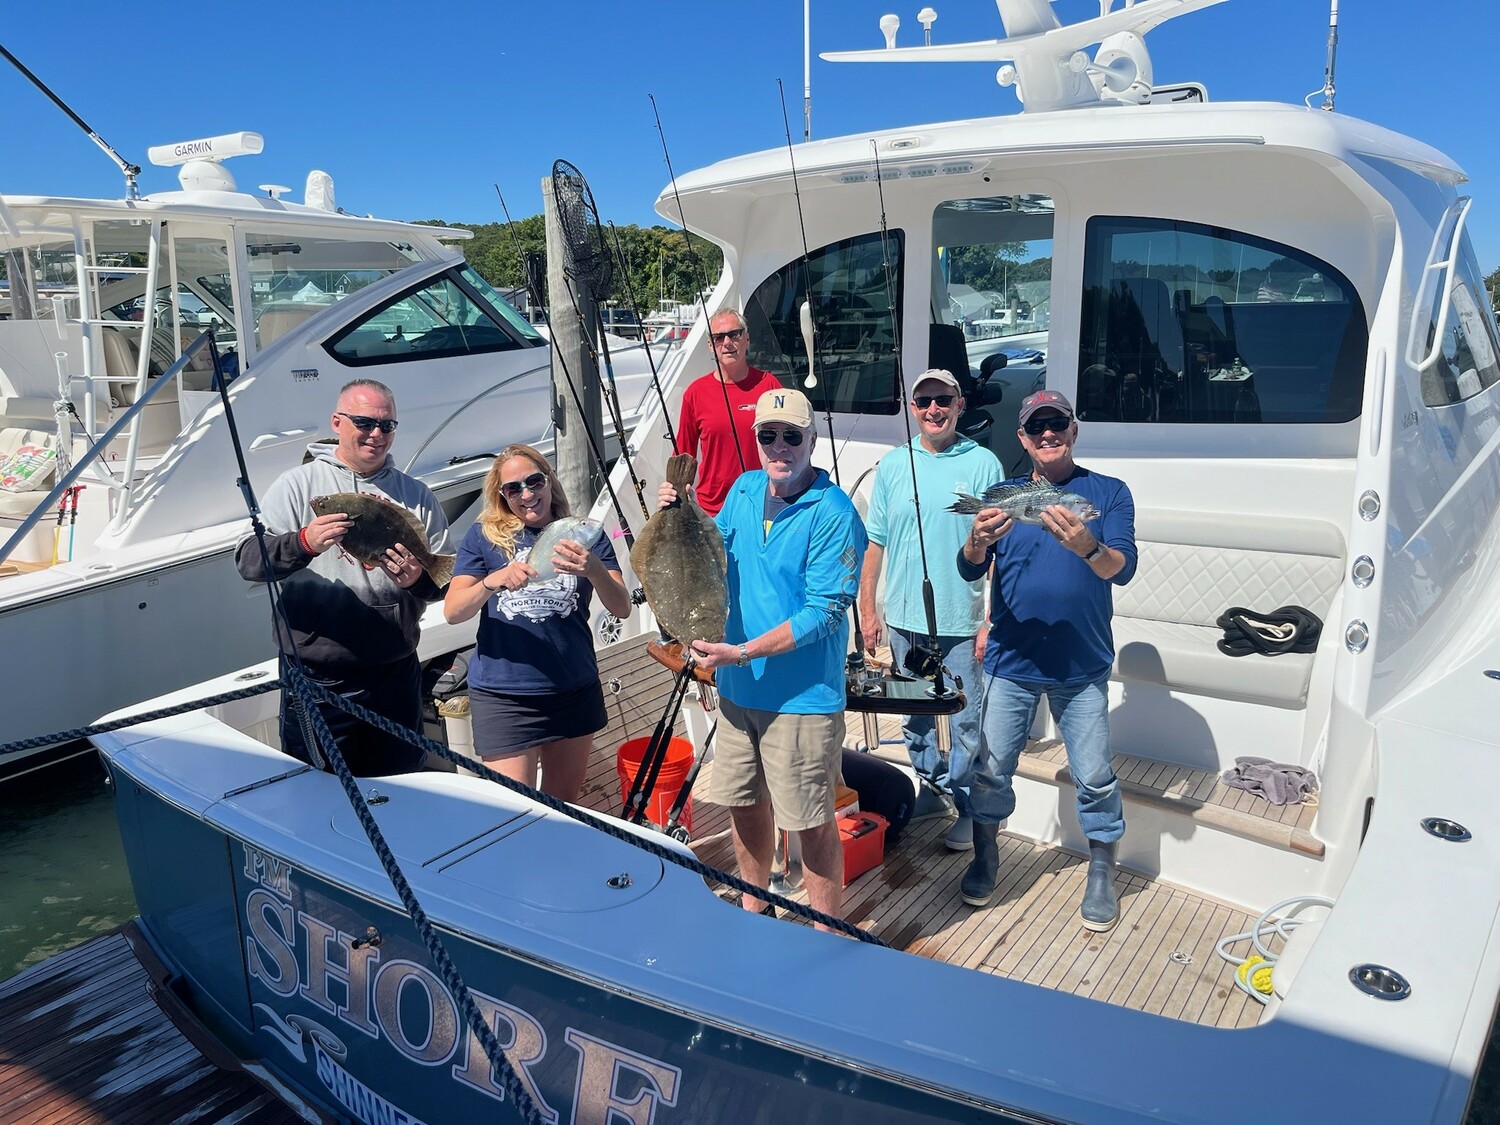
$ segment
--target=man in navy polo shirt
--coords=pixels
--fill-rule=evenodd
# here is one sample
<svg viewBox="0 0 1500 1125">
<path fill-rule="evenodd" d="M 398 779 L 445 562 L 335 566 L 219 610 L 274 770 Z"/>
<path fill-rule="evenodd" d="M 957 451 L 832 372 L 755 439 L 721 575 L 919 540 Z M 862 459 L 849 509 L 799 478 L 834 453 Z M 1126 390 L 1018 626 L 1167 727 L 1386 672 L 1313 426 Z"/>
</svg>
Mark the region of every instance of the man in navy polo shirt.
<svg viewBox="0 0 1500 1125">
<path fill-rule="evenodd" d="M 1056 390 L 1041 390 L 1022 401 L 1018 438 L 1034 464 L 1032 474 L 1009 483 L 1043 480 L 1089 499 L 1101 515 L 1087 523 L 1059 504 L 1047 508 L 1039 525 L 1016 522 L 996 507 L 979 511 L 957 558 L 958 573 L 968 581 L 992 573 L 991 628 L 984 661 L 981 750 L 964 778 L 953 778 L 954 785 L 968 783 L 975 856 L 961 883 L 962 900 L 971 905 L 988 905 L 998 877 L 998 824 L 1015 810 L 1013 777 L 1042 694 L 1066 744 L 1070 772 L 1076 784 L 1078 819 L 1090 851 L 1088 881 L 1080 913 L 1085 928 L 1106 932 L 1119 920 L 1114 874 L 1116 848 L 1125 828 L 1119 787 L 1110 761 L 1107 682 L 1114 659 L 1111 586 L 1127 584 L 1137 565 L 1133 497 L 1124 482 L 1084 469 L 1072 460 L 1078 427 L 1070 401 Z"/>
</svg>

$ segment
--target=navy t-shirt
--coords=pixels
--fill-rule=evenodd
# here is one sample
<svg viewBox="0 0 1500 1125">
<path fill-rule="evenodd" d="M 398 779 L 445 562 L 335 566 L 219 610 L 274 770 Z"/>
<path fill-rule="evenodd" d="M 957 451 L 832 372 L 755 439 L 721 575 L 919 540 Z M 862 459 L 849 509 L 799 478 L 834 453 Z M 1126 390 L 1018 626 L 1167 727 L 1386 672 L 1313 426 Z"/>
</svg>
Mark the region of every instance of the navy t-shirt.
<svg viewBox="0 0 1500 1125">
<path fill-rule="evenodd" d="M 990 614 L 991 630 L 983 664 L 987 673 L 1031 687 L 1092 682 L 1109 671 L 1115 656 L 1111 624 L 1113 586 L 1129 583 L 1137 566 L 1133 498 L 1125 483 L 1117 479 L 1076 467 L 1074 474 L 1057 487 L 1088 498 L 1102 515 L 1086 525 L 1098 541 L 1124 554 L 1123 570 L 1109 580 L 1100 579 L 1085 561 L 1066 548 L 1043 526 L 1016 522 L 1011 532 L 992 546 L 984 568 L 972 568 L 959 552 L 959 573 L 968 579 L 979 576 L 994 561 Z M 1026 484 L 1031 477 L 1009 479 L 1010 484 Z"/>
<path fill-rule="evenodd" d="M 552 578 L 514 591 L 503 590 L 488 597 L 479 623 L 476 654 L 469 667 L 469 684 L 485 690 L 509 695 L 537 695 L 571 692 L 599 677 L 589 625 L 592 585 L 587 579 L 559 573 Z M 454 574 L 483 578 L 509 565 L 513 558 L 486 538 L 478 522 L 469 529 L 459 549 Z M 609 571 L 619 571 L 619 564 L 608 536 L 600 536 L 590 547 Z M 515 559 L 525 561 L 540 532 L 524 528 L 517 539 Z"/>
</svg>

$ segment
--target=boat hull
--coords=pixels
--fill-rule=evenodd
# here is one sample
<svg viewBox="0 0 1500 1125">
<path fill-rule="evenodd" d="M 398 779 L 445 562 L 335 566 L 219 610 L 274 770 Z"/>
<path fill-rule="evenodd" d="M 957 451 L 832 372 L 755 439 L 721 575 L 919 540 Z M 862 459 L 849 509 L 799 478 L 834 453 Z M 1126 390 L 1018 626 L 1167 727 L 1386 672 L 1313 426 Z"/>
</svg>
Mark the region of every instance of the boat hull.
<svg viewBox="0 0 1500 1125">
<path fill-rule="evenodd" d="M 117 807 L 145 934 L 172 975 L 166 984 L 211 1034 L 241 1060 L 263 1068 L 297 1100 L 326 1113 L 367 1121 L 471 1121 L 507 1098 L 406 914 L 287 862 L 171 803 L 111 762 Z M 922 1089 L 656 1004 L 630 991 L 442 927 L 441 939 L 544 1119 L 574 1122 L 697 1122 L 745 1119 L 877 1123 L 1028 1120 Z M 727 987 L 752 990 L 765 982 L 725 981 Z"/>
</svg>

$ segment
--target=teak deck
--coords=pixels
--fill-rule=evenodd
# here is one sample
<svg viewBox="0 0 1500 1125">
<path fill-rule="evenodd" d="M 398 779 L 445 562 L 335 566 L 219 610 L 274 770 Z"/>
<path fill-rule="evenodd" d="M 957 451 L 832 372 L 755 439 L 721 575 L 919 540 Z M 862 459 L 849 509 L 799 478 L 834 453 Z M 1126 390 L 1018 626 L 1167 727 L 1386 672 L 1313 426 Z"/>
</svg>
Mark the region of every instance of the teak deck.
<svg viewBox="0 0 1500 1125">
<path fill-rule="evenodd" d="M 1111 932 L 1098 935 L 1080 926 L 1077 913 L 1087 872 L 1083 857 L 1001 833 L 1001 880 L 991 906 L 977 910 L 962 903 L 957 888 L 973 854 L 948 852 L 941 840 L 951 821 L 939 819 L 913 824 L 881 864 L 845 889 L 845 917 L 893 946 L 913 954 L 1199 1024 L 1227 1028 L 1254 1026 L 1264 1009 L 1233 984 L 1233 967 L 1216 955 L 1215 946 L 1224 937 L 1249 930 L 1256 919 L 1244 911 L 1171 884 L 1122 870 L 1117 880 L 1123 917 Z M 1117 755 L 1116 766 L 1129 796 L 1175 807 L 1191 815 L 1206 805 L 1219 827 L 1321 855 L 1321 846 L 1308 831 L 1316 806 L 1271 807 L 1264 799 L 1224 786 L 1216 773 Z M 641 658 L 635 646 L 618 646 L 600 674 L 628 676 L 633 697 L 628 716 L 611 703 L 612 727 L 596 738 L 596 750 L 580 803 L 618 816 L 622 804 L 613 751 L 625 738 L 649 735 L 670 690 L 671 674 Z M 728 810 L 709 801 L 711 762 L 693 787 L 694 851 L 705 863 L 734 872 Z M 1056 782 L 1067 761 L 1061 742 L 1038 741 L 1023 754 L 1022 774 Z M 879 756 L 904 761 L 898 717 L 881 719 Z M 859 729 L 851 716 L 849 737 Z"/>
</svg>

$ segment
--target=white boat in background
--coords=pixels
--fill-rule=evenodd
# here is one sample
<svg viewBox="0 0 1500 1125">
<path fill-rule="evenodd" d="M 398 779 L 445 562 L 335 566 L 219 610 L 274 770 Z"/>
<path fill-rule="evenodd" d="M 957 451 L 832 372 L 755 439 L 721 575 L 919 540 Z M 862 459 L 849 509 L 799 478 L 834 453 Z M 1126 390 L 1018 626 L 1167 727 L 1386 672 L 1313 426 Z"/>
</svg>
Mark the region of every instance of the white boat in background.
<svg viewBox="0 0 1500 1125">
<path fill-rule="evenodd" d="M 553 398 L 547 342 L 469 266 L 456 247 L 470 232 L 349 215 L 335 208 L 331 179 L 314 172 L 304 204 L 285 199 L 282 187 L 255 196 L 238 190 L 224 160 L 261 151 L 259 135 L 243 133 L 152 150 L 157 163 L 180 165 L 181 189 L 125 200 L 0 196 L 0 253 L 8 278 L 8 309 L 0 321 L 0 453 L 59 449 L 91 464 L 63 519 L 50 508 L 24 535 L 18 533 L 58 478 L 48 465 L 32 490 L 0 493 L 0 652 L 21 653 L 37 675 L 0 710 L 0 744 L 83 726 L 101 713 L 263 658 L 271 651 L 265 591 L 239 580 L 230 554 L 246 520 L 223 410 L 211 388 L 212 362 L 206 350 L 193 356 L 179 378 L 155 391 L 155 384 L 205 328 L 213 326 L 253 484 L 260 492 L 323 434 L 339 387 L 353 377 L 376 377 L 395 391 L 402 424 L 396 464 L 432 486 L 454 521 L 474 502 L 493 453 L 513 440 L 551 447 Z M 622 412 L 632 426 L 651 385 L 641 349 L 623 343 L 614 363 Z M 0 777 L 23 771 L 87 745 L 75 744 L 0 757 Z M 106 448 L 89 446 L 148 394 L 150 399 Z"/>
<path fill-rule="evenodd" d="M 1464 223 L 1472 206 L 1459 165 L 1421 142 L 1340 113 L 1287 105 L 1186 100 L 1154 89 L 1142 35 L 1215 0 L 1102 0 L 1100 17 L 1064 27 L 1045 0 L 998 0 L 1009 39 L 868 53 L 877 61 L 1009 61 L 1027 111 L 802 144 L 755 153 L 683 175 L 656 207 L 724 248 L 725 270 L 708 307 L 746 310 L 756 362 L 809 389 L 824 433 L 815 452 L 862 502 L 867 468 L 906 440 L 900 380 L 933 365 L 1009 379 L 1020 365 L 985 363 L 1006 340 L 965 334 L 953 286 L 1001 292 L 977 264 L 1018 243 L 1049 264 L 1045 380 L 1078 406 L 1080 463 L 1127 481 L 1136 499 L 1139 571 L 1115 596 L 1111 737 L 1126 797 L 1121 923 L 1106 936 L 1082 931 L 1076 913 L 1083 847 L 1054 730 L 1039 725 L 1017 776 L 1018 809 L 1006 824 L 1000 900 L 976 911 L 959 900 L 960 863 L 919 827 L 846 893 L 852 919 L 893 948 L 875 948 L 726 907 L 669 842 L 665 858 L 473 778 L 425 774 L 380 780 L 370 808 L 544 1120 L 913 1122 L 920 1121 L 1257 1122 L 1286 1113 L 1316 1121 L 1461 1121 L 1500 994 L 1500 802 L 1500 348 Z M 270 698 L 102 737 L 146 932 L 179 998 L 238 1054 L 311 1110 L 463 1121 L 494 1110 L 497 1083 L 350 814 L 330 812 L 339 783 L 289 764 L 266 744 Z M 1322 621 L 1314 651 L 1233 657 L 1218 649 L 1220 613 L 1291 604 Z M 1314 771 L 1319 802 L 1282 808 L 1223 786 L 1219 776 L 1248 754 Z M 667 391 L 667 412 L 711 360 L 706 324 L 695 323 Z M 645 693 L 631 638 L 601 652 L 601 671 L 628 701 Z M 646 410 L 634 469 L 650 482 L 664 475 L 663 410 Z M 1023 377 L 995 404 L 991 434 L 1013 426 Z M 727 863 L 725 841 L 703 828 L 698 855 Z M 615 802 L 600 782 L 586 797 L 598 809 Z"/>
</svg>

